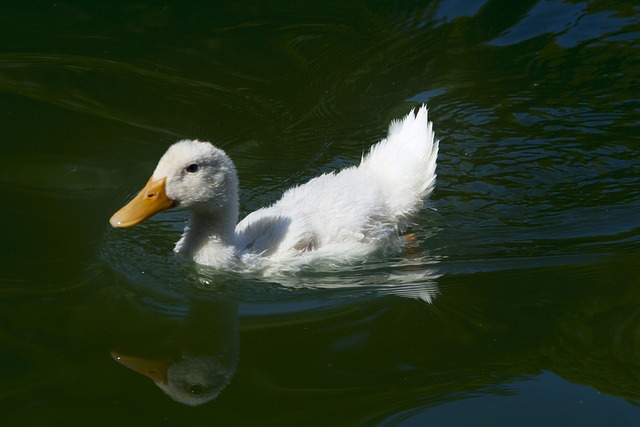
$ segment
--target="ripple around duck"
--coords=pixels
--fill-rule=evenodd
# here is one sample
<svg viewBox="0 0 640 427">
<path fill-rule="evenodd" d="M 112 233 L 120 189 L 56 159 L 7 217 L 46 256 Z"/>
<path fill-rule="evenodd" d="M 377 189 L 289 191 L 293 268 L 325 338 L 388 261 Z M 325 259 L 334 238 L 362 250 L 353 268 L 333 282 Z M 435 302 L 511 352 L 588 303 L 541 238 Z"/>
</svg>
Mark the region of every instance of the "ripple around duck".
<svg viewBox="0 0 640 427">
<path fill-rule="evenodd" d="M 259 122 L 265 110 L 273 111 L 275 106 L 271 100 L 262 98 L 257 92 L 248 92 L 237 85 L 218 85 L 209 81 L 188 78 L 161 71 L 151 66 L 86 56 L 58 54 L 8 53 L 0 55 L 0 89 L 18 96 L 42 101 L 58 107 L 151 131 L 169 138 L 185 138 L 194 133 L 205 134 L 211 130 L 198 127 L 197 122 L 209 122 L 212 115 L 219 120 L 237 121 L 242 119 L 245 124 L 239 131 L 252 129 L 246 125 L 248 116 Z M 181 109 L 185 112 L 184 116 L 192 118 L 187 122 L 176 122 L 174 118 Z M 197 103 L 210 106 L 215 112 L 192 108 Z M 117 92 L 105 89 L 115 85 L 123 88 Z M 238 104 L 246 105 L 238 112 Z M 161 93 L 162 102 L 157 101 Z M 164 123 L 160 127 L 153 123 Z M 125 90 L 128 96 L 121 96 Z M 240 133 L 236 128 L 235 137 Z"/>
<path fill-rule="evenodd" d="M 436 282 L 439 276 L 436 260 L 418 257 L 412 260 L 385 261 L 381 260 L 358 265 L 337 267 L 330 269 L 301 271 L 296 273 L 269 275 L 227 273 L 200 266 L 176 256 L 171 250 L 173 242 L 179 235 L 178 229 L 183 223 L 178 215 L 175 220 L 165 219 L 151 221 L 125 233 L 114 231 L 108 232 L 99 257 L 117 274 L 133 285 L 141 295 L 155 295 L 161 305 L 174 299 L 176 304 L 181 305 L 190 298 L 202 293 L 214 298 L 218 295 L 232 295 L 242 306 L 242 312 L 246 314 L 261 314 L 287 312 L 325 308 L 336 305 L 338 300 L 367 299 L 392 295 L 420 300 L 429 303 L 439 294 Z"/>
</svg>

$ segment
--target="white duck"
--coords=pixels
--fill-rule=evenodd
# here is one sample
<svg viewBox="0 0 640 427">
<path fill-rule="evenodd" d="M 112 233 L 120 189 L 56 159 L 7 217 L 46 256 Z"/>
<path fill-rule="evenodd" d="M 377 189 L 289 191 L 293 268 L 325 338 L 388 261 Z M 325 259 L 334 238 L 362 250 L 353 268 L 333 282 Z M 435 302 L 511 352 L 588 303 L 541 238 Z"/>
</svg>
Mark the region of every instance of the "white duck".
<svg viewBox="0 0 640 427">
<path fill-rule="evenodd" d="M 206 142 L 183 140 L 172 145 L 162 157 L 147 184 L 134 199 L 111 217 L 110 222 L 113 227 L 130 227 L 165 209 L 176 207 L 188 209 L 190 214 L 186 227 L 174 250 L 200 264 L 222 269 L 246 270 L 271 269 L 280 270 L 291 269 L 321 261 L 332 263 L 350 262 L 406 243 L 402 235 L 412 215 L 419 210 L 434 188 L 438 147 L 425 105 L 402 119 L 391 123 L 387 137 L 371 148 L 359 165 L 322 175 L 285 192 L 280 200 L 269 207 L 260 209 L 248 215 L 239 224 L 238 179 L 234 164 L 224 151 Z"/>
</svg>

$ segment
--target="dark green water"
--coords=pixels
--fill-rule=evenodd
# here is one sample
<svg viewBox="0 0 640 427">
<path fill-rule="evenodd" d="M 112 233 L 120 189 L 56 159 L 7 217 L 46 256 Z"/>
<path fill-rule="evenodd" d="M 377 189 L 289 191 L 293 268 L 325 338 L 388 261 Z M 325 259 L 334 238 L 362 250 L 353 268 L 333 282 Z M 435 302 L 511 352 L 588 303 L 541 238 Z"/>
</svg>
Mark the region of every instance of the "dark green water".
<svg viewBox="0 0 640 427">
<path fill-rule="evenodd" d="M 24 1 L 4 5 L 0 21 L 0 234 L 0 424 L 7 426 L 48 425 L 397 426 L 520 425 L 636 426 L 640 424 L 640 40 L 640 8 L 634 1 L 595 1 L 287 2 L 162 1 L 158 2 Z M 210 140 L 228 151 L 239 169 L 243 213 L 274 201 L 283 190 L 318 174 L 357 162 L 365 149 L 385 135 L 388 122 L 426 101 L 441 145 L 437 187 L 427 211 L 416 220 L 418 247 L 392 258 L 327 272 L 307 272 L 278 281 L 205 271 L 171 253 L 187 214 L 168 212 L 130 230 L 111 230 L 107 219 L 143 185 L 166 147 L 182 137 Z M 195 408 L 173 401 L 148 378 L 113 361 L 113 352 L 171 361 L 196 371 L 216 368 L 223 378 L 218 397 Z"/>
</svg>

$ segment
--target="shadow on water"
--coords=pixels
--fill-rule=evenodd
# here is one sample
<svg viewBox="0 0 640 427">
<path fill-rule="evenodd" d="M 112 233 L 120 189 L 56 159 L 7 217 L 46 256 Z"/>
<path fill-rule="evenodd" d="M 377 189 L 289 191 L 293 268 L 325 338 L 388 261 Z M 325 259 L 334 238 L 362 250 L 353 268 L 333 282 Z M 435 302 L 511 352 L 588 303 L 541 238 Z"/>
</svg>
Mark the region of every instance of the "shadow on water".
<svg viewBox="0 0 640 427">
<path fill-rule="evenodd" d="M 374 424 L 421 418 L 434 408 L 475 408 L 471 398 L 494 396 L 515 399 L 536 383 L 555 383 L 572 394 L 582 394 L 587 401 L 602 399 L 588 390 L 576 391 L 580 384 L 638 405 L 640 397 L 637 354 L 640 349 L 638 305 L 640 272 L 635 268 L 635 278 L 629 283 L 628 269 L 623 273 L 620 268 L 630 259 L 566 267 L 554 266 L 530 269 L 526 281 L 518 270 L 452 275 L 421 283 L 432 292 L 430 304 L 412 294 L 409 299 L 383 287 L 351 284 L 343 289 L 317 276 L 306 282 L 302 274 L 294 293 L 284 286 L 259 279 L 240 282 L 227 274 L 204 274 L 188 268 L 189 282 L 169 290 L 160 283 L 146 289 L 119 290 L 136 293 L 117 308 L 120 327 L 110 331 L 114 358 L 132 370 L 152 378 L 156 385 L 174 400 L 192 407 L 223 398 L 224 404 L 210 407 L 219 416 L 231 416 L 242 400 L 249 399 L 255 412 L 233 415 L 243 422 L 274 421 L 285 410 L 289 420 L 307 420 L 316 415 L 326 421 L 364 422 L 363 415 Z M 109 387 L 119 388 L 118 399 L 134 399 L 145 406 L 158 404 L 148 393 L 152 382 L 139 383 L 135 376 L 119 374 Z M 612 284 L 608 289 L 596 285 L 605 280 Z"/>
<path fill-rule="evenodd" d="M 136 372 L 151 378 L 156 385 L 175 401 L 191 406 L 197 406 L 215 399 L 232 380 L 240 359 L 241 319 L 270 318 L 264 325 L 276 319 L 296 317 L 300 314 L 330 318 L 361 309 L 355 308 L 390 296 L 415 301 L 426 307 L 438 296 L 437 260 L 426 258 L 417 247 L 409 249 L 400 259 L 372 261 L 357 265 L 336 267 L 322 271 L 312 270 L 264 277 L 221 272 L 198 266 L 173 254 L 167 232 L 180 225 L 171 220 L 151 222 L 127 233 L 108 233 L 100 255 L 115 273 L 123 279 L 122 284 L 129 290 L 116 291 L 129 294 L 124 312 L 130 318 L 126 332 L 112 350 L 112 357 L 118 362 Z"/>
<path fill-rule="evenodd" d="M 140 336 L 135 337 L 135 344 L 120 346 L 112 350 L 112 356 L 119 363 L 153 380 L 156 385 L 175 401 L 191 406 L 196 406 L 215 399 L 229 383 L 235 374 L 239 357 L 239 337 L 237 308 L 234 300 L 223 298 L 212 300 L 194 300 L 189 303 L 188 310 L 175 335 L 163 337 L 162 342 L 141 344 Z"/>
<path fill-rule="evenodd" d="M 433 407 L 445 405 L 465 405 L 468 398 L 482 396 L 517 396 L 529 381 L 555 381 L 547 372 L 574 384 L 584 385 L 631 402 L 640 401 L 639 379 L 634 376 L 640 343 L 638 316 L 640 270 L 620 269 L 632 259 L 608 260 L 606 256 L 564 264 L 562 257 L 528 263 L 526 276 L 521 269 L 491 263 L 483 269 L 472 268 L 467 275 L 461 265 L 447 266 L 426 257 L 402 258 L 342 268 L 335 272 L 304 272 L 275 278 L 247 277 L 202 269 L 166 254 L 154 255 L 152 250 L 119 258 L 113 269 L 126 276 L 136 300 L 132 324 L 145 326 L 127 329 L 114 346 L 114 355 L 124 365 L 149 377 L 175 401 L 194 406 L 222 397 L 231 406 L 240 395 L 257 403 L 256 410 L 266 417 L 284 409 L 282 401 L 298 401 L 301 406 L 289 416 L 307 420 L 325 402 L 333 408 L 323 421 L 350 409 L 354 415 L 366 413 L 378 421 L 416 417 Z M 104 255 L 113 260 L 119 244 L 121 236 L 109 241 Z M 154 266 L 141 275 L 135 263 L 151 261 Z M 450 268 L 458 271 L 441 276 L 440 271 Z M 165 220 L 149 228 L 173 223 Z M 608 289 L 599 285 L 604 281 L 612 283 Z M 122 377 L 123 385 L 133 380 Z"/>
</svg>

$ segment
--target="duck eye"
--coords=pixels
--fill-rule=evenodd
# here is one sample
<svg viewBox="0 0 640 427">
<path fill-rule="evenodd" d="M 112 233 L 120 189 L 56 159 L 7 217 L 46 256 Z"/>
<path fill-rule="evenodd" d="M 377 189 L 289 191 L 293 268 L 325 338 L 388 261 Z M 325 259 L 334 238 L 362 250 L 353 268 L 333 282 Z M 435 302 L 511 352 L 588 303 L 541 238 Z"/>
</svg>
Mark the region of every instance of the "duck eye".
<svg viewBox="0 0 640 427">
<path fill-rule="evenodd" d="M 187 389 L 190 394 L 195 395 L 200 395 L 206 392 L 206 387 L 202 385 L 197 384 L 193 384 L 187 387 Z"/>
<path fill-rule="evenodd" d="M 191 164 L 186 167 L 186 171 L 190 173 L 194 173 L 197 172 L 198 168 L 198 165 L 194 163 L 195 164 Z"/>
</svg>

